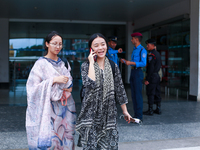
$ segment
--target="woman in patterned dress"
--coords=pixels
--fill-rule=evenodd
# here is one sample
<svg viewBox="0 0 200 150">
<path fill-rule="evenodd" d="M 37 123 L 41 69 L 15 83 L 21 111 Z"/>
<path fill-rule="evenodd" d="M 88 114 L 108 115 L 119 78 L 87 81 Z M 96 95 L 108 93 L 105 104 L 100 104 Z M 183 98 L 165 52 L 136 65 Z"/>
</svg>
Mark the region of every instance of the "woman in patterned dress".
<svg viewBox="0 0 200 150">
<path fill-rule="evenodd" d="M 83 85 L 85 90 L 81 111 L 77 120 L 76 129 L 80 134 L 81 138 L 81 142 L 84 150 L 95 150 L 99 149 L 114 150 L 118 150 L 118 142 L 117 119 L 117 110 L 116 103 L 120 103 L 124 116 L 128 116 L 126 121 L 130 122 L 131 117 L 127 110 L 126 105 L 128 102 L 127 96 L 124 87 L 119 69 L 115 63 L 114 72 L 112 72 L 111 64 L 106 56 L 106 52 L 108 51 L 108 46 L 106 38 L 100 33 L 95 33 L 89 38 L 88 46 L 92 49 L 88 57 L 88 61 L 84 62 L 81 67 L 81 72 Z M 95 62 L 94 56 L 98 56 Z"/>
<path fill-rule="evenodd" d="M 47 50 L 47 55 L 38 59 L 35 63 L 29 75 L 26 87 L 27 89 L 27 103 L 28 103 L 26 115 L 26 129 L 29 149 L 32 150 L 42 149 L 43 150 L 74 150 L 74 140 L 75 126 L 76 116 L 75 103 L 71 94 L 72 90 L 72 78 L 70 74 L 71 69 L 69 63 L 66 69 L 65 64 L 57 55 L 62 49 L 62 38 L 57 32 L 53 31 L 49 34 L 48 34 L 45 40 L 45 50 Z"/>
</svg>

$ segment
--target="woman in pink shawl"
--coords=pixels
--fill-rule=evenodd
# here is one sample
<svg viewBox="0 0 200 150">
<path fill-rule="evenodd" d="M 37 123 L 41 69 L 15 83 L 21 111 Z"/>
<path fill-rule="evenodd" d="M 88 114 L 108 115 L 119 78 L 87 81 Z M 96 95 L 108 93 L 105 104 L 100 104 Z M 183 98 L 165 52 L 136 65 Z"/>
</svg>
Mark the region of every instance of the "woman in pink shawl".
<svg viewBox="0 0 200 150">
<path fill-rule="evenodd" d="M 45 40 L 45 50 L 47 50 L 47 55 L 38 59 L 35 63 L 29 75 L 26 87 L 27 89 L 27 103 L 28 103 L 26 115 L 26 129 L 28 141 L 29 148 L 30 150 L 34 149 L 35 150 L 40 149 L 44 150 L 48 149 L 57 150 L 74 150 L 74 136 L 75 132 L 76 116 L 75 103 L 71 94 L 73 85 L 72 80 L 70 73 L 71 68 L 68 62 L 68 68 L 65 67 L 65 63 L 56 55 L 62 50 L 62 37 L 55 31 L 53 31 L 49 34 L 48 34 Z"/>
</svg>

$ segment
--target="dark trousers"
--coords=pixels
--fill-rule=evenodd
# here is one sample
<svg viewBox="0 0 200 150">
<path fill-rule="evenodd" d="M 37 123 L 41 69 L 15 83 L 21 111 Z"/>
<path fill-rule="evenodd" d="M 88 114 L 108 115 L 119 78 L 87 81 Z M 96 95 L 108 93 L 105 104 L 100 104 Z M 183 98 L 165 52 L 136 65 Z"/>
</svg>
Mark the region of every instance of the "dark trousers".
<svg viewBox="0 0 200 150">
<path fill-rule="evenodd" d="M 148 104 L 150 105 L 157 104 L 161 102 L 160 91 L 160 85 L 159 80 L 160 80 L 158 76 L 157 82 L 158 81 L 156 84 L 155 82 L 153 83 L 150 82 L 150 84 L 146 86 L 146 88 L 148 99 Z"/>
<path fill-rule="evenodd" d="M 138 118 L 139 119 L 143 119 L 143 105 L 142 88 L 142 84 L 144 76 L 142 70 L 140 69 L 132 69 L 131 72 L 130 81 L 131 89 L 132 99 L 134 111 L 134 117 Z"/>
</svg>

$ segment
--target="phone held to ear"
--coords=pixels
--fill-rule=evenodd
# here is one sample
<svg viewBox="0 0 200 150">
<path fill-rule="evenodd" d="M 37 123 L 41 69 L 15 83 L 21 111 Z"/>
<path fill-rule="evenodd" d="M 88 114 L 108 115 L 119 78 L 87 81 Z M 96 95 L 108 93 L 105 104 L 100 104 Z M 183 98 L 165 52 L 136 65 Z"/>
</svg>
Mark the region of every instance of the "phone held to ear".
<svg viewBox="0 0 200 150">
<path fill-rule="evenodd" d="M 93 56 L 94 58 L 95 63 L 97 59 L 97 55 L 94 55 L 96 56 Z M 91 47 L 90 50 L 91 53 L 91 49 L 93 53 L 94 51 Z"/>
</svg>

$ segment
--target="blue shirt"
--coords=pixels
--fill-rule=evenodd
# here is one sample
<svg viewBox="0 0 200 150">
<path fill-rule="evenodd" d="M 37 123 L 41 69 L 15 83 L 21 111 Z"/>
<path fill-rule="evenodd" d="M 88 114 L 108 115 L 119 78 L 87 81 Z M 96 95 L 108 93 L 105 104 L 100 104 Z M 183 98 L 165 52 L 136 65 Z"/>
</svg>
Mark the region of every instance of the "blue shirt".
<svg viewBox="0 0 200 150">
<path fill-rule="evenodd" d="M 118 55 L 117 56 L 118 50 L 114 50 L 110 47 L 109 46 L 108 53 L 110 53 L 105 55 L 109 58 L 107 59 L 109 59 L 113 61 L 119 66 Z"/>
<path fill-rule="evenodd" d="M 131 57 L 131 61 L 136 63 L 136 65 L 130 65 L 132 66 L 141 67 L 145 67 L 147 62 L 147 52 L 145 48 L 140 44 L 140 45 L 137 46 L 139 47 L 134 47 L 133 50 Z M 140 52 L 141 50 L 141 54 L 140 56 Z M 140 58 L 141 56 L 141 60 Z"/>
</svg>

